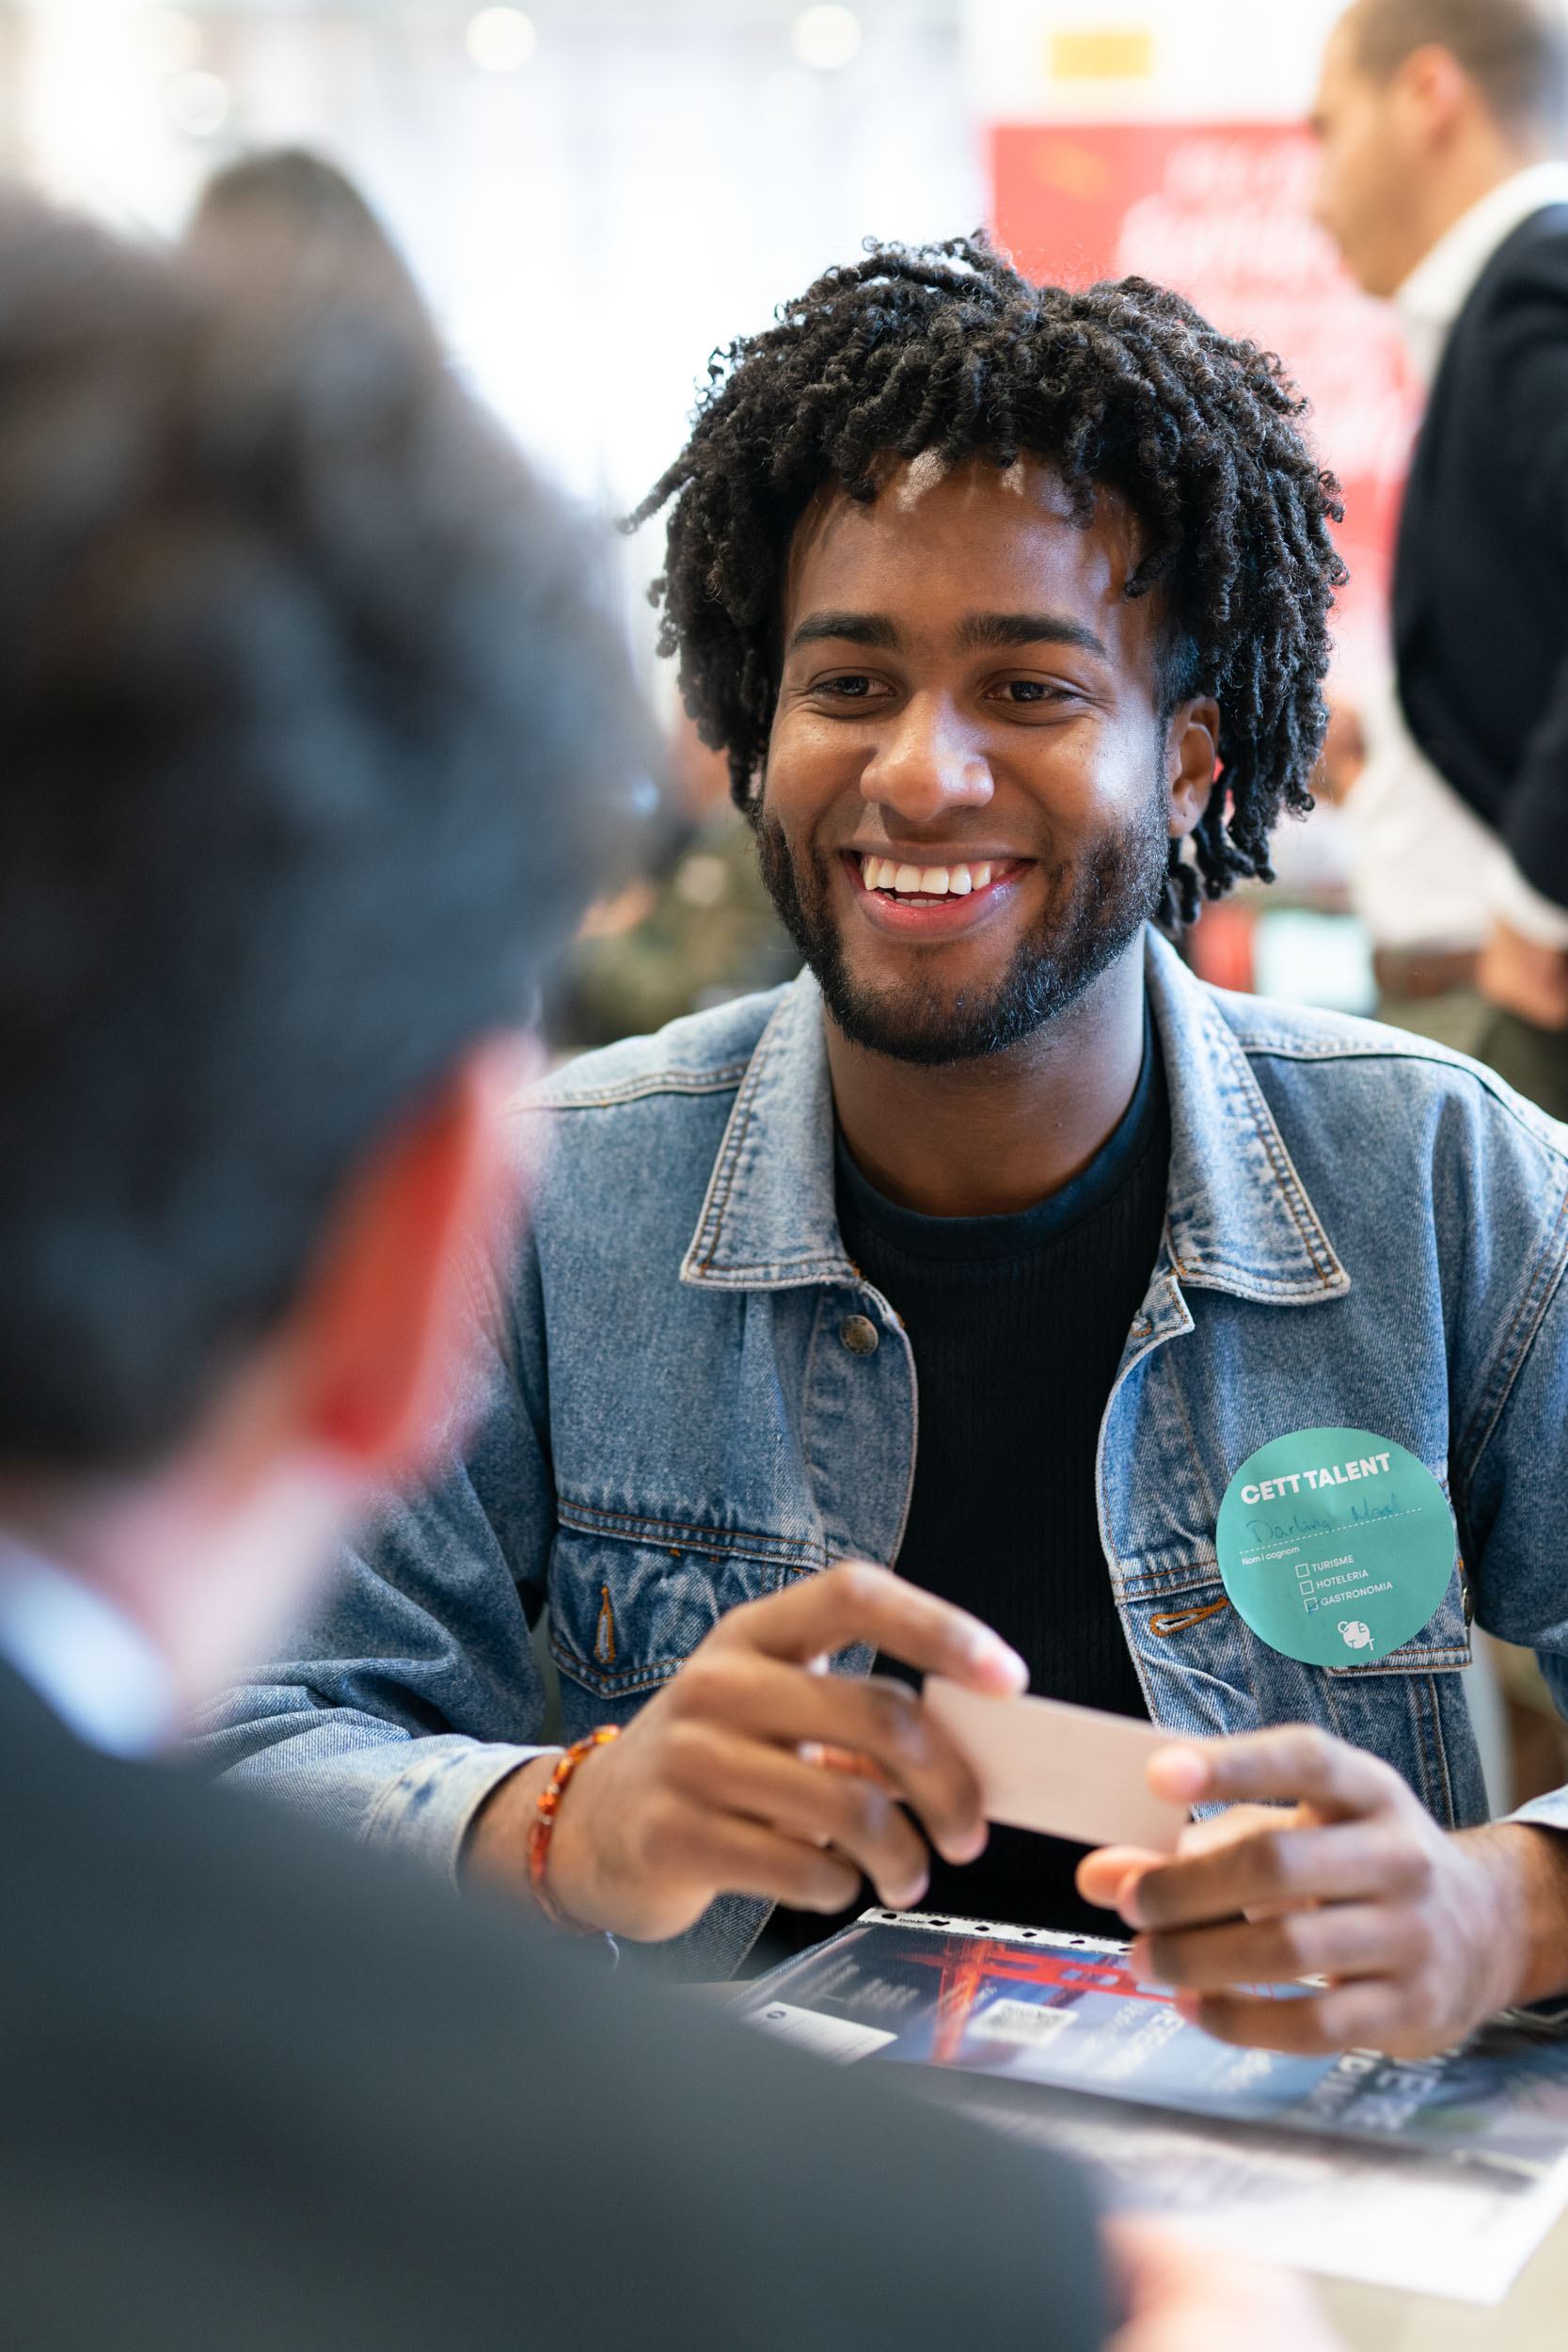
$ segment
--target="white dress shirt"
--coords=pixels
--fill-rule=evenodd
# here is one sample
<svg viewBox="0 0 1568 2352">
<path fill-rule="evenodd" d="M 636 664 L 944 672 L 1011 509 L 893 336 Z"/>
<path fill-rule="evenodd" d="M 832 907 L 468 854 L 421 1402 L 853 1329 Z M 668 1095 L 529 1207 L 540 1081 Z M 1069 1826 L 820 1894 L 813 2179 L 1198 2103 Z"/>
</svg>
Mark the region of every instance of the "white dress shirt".
<svg viewBox="0 0 1568 2352">
<path fill-rule="evenodd" d="M 1568 911 L 1536 891 L 1524 878 L 1497 836 L 1449 786 L 1414 742 L 1400 710 L 1391 670 L 1361 707 L 1369 760 L 1347 803 L 1353 829 L 1352 887 L 1356 905 L 1379 947 L 1479 948 L 1498 918 L 1541 946 L 1568 948 Z M 1550 204 L 1568 203 L 1568 161 L 1530 166 L 1493 189 L 1456 221 L 1409 275 L 1392 299 L 1415 373 L 1431 389 L 1451 327 L 1495 252 L 1526 219 Z"/>
<path fill-rule="evenodd" d="M 174 1734 L 177 1714 L 172 1678 L 148 1636 L 102 1593 L 6 1538 L 0 1536 L 0 1653 L 70 1728 L 86 1742 L 115 1756 L 133 1756 L 153 1753 Z"/>
</svg>

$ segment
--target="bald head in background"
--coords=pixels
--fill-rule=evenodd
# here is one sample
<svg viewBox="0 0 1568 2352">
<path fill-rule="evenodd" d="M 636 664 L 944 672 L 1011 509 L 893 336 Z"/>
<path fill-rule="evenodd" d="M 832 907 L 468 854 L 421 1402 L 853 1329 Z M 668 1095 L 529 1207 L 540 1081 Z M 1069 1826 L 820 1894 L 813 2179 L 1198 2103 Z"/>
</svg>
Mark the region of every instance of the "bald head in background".
<svg viewBox="0 0 1568 2352">
<path fill-rule="evenodd" d="M 1315 211 L 1365 291 L 1383 297 L 1392 294 L 1442 235 L 1490 190 L 1529 165 L 1560 152 L 1568 121 L 1568 16 L 1557 0 L 1360 0 L 1342 16 L 1327 46 L 1312 119 L 1323 152 Z"/>
</svg>

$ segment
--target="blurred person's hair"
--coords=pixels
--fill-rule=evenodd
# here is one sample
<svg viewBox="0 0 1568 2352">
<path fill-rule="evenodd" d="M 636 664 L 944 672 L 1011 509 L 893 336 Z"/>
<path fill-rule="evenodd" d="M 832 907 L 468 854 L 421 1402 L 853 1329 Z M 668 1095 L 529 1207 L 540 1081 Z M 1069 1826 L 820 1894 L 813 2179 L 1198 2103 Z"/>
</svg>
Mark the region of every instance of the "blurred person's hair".
<svg viewBox="0 0 1568 2352">
<path fill-rule="evenodd" d="M 1358 0 L 1346 16 L 1357 67 L 1376 82 L 1387 82 L 1414 51 L 1433 45 L 1448 51 L 1474 82 L 1499 126 L 1516 135 L 1533 131 L 1560 143 L 1568 126 L 1568 17 L 1560 0 Z"/>
<path fill-rule="evenodd" d="M 705 741 L 728 752 L 735 800 L 755 816 L 779 682 L 784 576 L 791 538 L 811 498 L 831 480 L 859 501 L 876 498 L 878 460 L 936 453 L 950 465 L 976 457 L 1005 469 L 1022 454 L 1054 466 L 1085 523 L 1100 485 L 1126 498 L 1145 540 L 1126 594 L 1160 596 L 1162 717 L 1199 693 L 1219 698 L 1221 771 L 1187 856 L 1173 843 L 1163 919 L 1177 928 L 1242 876 L 1272 879 L 1267 838 L 1283 807 L 1310 809 L 1308 784 L 1327 720 L 1320 685 L 1329 664 L 1328 610 L 1345 574 L 1328 531 L 1342 510 L 1293 422 L 1304 409 L 1275 358 L 1216 331 L 1180 296 L 1134 278 L 1077 292 L 1029 283 L 980 237 L 916 249 L 868 243 L 864 262 L 831 270 L 781 310 L 776 325 L 715 358 L 689 445 L 629 520 L 638 524 L 672 500 L 666 569 L 650 593 L 662 606 L 659 652 L 679 655 L 681 692 Z"/>
<path fill-rule="evenodd" d="M 342 170 L 308 149 L 293 147 L 258 151 L 225 167 L 206 183 L 185 232 L 185 243 L 195 254 L 218 258 L 241 272 L 259 260 L 262 266 L 291 264 L 306 275 L 346 281 L 361 299 L 373 298 L 424 317 L 424 305 L 402 254 L 370 203 Z"/>
<path fill-rule="evenodd" d="M 0 1464 L 135 1466 L 180 1438 L 209 1392 L 298 1295 L 332 1204 L 360 1159 L 482 1036 L 525 1016 L 537 966 L 592 893 L 604 835 L 629 812 L 643 728 L 600 553 L 451 379 L 428 334 L 400 309 L 250 273 L 230 291 L 214 269 L 133 250 L 75 221 L 9 198 L 0 207 Z"/>
</svg>

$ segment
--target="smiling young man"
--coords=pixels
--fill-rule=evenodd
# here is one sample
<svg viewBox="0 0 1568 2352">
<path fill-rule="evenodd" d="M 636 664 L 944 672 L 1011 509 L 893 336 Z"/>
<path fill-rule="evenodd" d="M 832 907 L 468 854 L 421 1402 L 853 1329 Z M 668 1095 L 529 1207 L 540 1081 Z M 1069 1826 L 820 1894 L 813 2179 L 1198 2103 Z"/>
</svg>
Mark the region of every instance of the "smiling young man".
<svg viewBox="0 0 1568 2352">
<path fill-rule="evenodd" d="M 568 1737 L 614 1722 L 561 1803 L 537 1894 L 554 1916 L 664 1946 L 667 1965 L 709 1976 L 738 1963 L 770 1914 L 774 1949 L 819 1933 L 868 1875 L 883 1900 L 1064 1927 L 1102 1920 L 1074 1892 L 1075 1849 L 983 1825 L 972 1777 L 899 1672 L 955 1653 L 931 1597 L 958 1602 L 1003 1635 L 1040 1691 L 1230 1740 L 1166 1757 L 1184 1799 L 1302 1799 L 1150 1875 L 1126 1854 L 1086 1865 L 1088 1891 L 1159 1934 L 1148 1961 L 1242 2040 L 1276 2032 L 1226 1988 L 1310 1967 L 1334 1982 L 1287 2008 L 1294 2038 L 1440 2043 L 1487 2008 L 1568 1977 L 1568 1907 L 1550 1826 L 1488 1827 L 1463 1684 L 1468 1613 L 1556 1661 L 1568 1634 L 1555 1510 L 1568 1453 L 1568 1168 L 1561 1135 L 1474 1067 L 1391 1031 L 1203 990 L 1158 933 L 1266 861 L 1280 807 L 1300 808 L 1322 729 L 1333 510 L 1275 364 L 1137 280 L 1080 294 L 1031 288 L 984 246 L 964 243 L 833 271 L 729 358 L 650 512 L 673 498 L 664 612 L 688 700 L 755 823 L 765 873 L 811 967 L 799 982 L 574 1064 L 544 1097 L 555 1140 L 482 1433 L 438 1489 L 397 1506 L 286 1657 L 228 1700 L 208 1739 L 214 1763 L 383 1842 L 529 1892 L 544 1709 L 527 1619 L 547 1597 Z M 1269 1648 L 1230 1605 L 1215 1555 L 1220 1499 L 1253 1452 L 1291 1430 L 1368 1429 L 1418 1455 L 1451 1494 L 1465 1550 L 1428 1624 L 1391 1656 L 1323 1669 Z M 1002 1689 L 1022 1671 L 976 1636 L 970 1678 Z"/>
</svg>

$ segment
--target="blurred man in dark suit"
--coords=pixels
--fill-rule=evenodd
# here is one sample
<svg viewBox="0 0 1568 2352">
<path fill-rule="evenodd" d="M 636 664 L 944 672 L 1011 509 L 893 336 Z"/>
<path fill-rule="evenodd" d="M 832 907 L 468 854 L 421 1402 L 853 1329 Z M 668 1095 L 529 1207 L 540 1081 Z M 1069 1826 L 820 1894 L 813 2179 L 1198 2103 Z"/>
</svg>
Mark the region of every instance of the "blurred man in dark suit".
<svg viewBox="0 0 1568 2352">
<path fill-rule="evenodd" d="M 1568 28 L 1559 0 L 1357 0 L 1331 36 L 1313 119 L 1323 150 L 1317 212 L 1366 291 L 1393 299 L 1416 369 L 1432 392 L 1405 493 L 1393 589 L 1398 707 L 1368 712 L 1371 759 L 1350 802 L 1360 833 L 1358 898 L 1375 934 L 1383 1015 L 1478 1055 L 1557 1117 L 1568 1117 L 1568 165 L 1559 159 L 1568 115 Z"/>
<path fill-rule="evenodd" d="M 558 1945 L 149 1759 L 293 1605 L 373 1486 L 412 1473 L 462 1400 L 467 1343 L 515 1178 L 507 1105 L 532 970 L 595 886 L 605 837 L 627 822 L 642 735 L 620 637 L 574 530 L 453 384 L 419 320 L 295 273 L 249 269 L 238 300 L 198 262 L 166 264 L 8 198 L 0 207 L 0 2268 L 10 2352 L 272 2352 L 273 2347 L 752 2346 L 1094 2345 L 1104 2296 L 1086 2196 L 1072 2171 L 701 2018 L 613 1996 L 588 1946 Z M 1131 2232 L 1123 2242 L 1128 2352 L 1323 2343 L 1291 2292 Z M 925 1638 L 951 1670 L 991 1636 L 933 1600 Z"/>
</svg>

